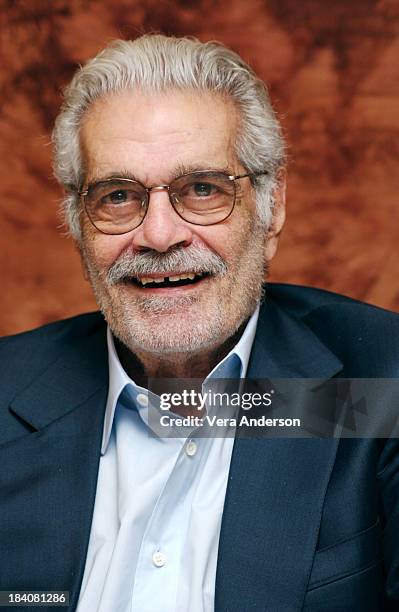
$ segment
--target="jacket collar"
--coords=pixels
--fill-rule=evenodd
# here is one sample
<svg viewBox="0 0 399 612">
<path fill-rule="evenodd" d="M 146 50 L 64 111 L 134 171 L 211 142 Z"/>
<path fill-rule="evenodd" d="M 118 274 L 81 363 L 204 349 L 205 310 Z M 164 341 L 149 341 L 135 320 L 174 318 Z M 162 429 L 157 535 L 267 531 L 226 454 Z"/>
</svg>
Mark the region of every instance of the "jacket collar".
<svg viewBox="0 0 399 612">
<path fill-rule="evenodd" d="M 325 379 L 336 375 L 343 367 L 341 361 L 322 343 L 311 329 L 299 319 L 295 318 L 282 309 L 271 298 L 267 298 L 260 311 L 257 329 L 249 364 L 247 377 L 252 379 L 261 378 L 300 378 Z"/>
</svg>

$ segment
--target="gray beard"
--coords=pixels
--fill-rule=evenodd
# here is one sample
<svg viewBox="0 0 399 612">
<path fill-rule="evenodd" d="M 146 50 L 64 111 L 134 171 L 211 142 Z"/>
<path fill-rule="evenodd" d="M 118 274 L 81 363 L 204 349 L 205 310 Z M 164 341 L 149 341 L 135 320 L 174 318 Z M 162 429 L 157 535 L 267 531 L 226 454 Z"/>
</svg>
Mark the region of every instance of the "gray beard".
<svg viewBox="0 0 399 612">
<path fill-rule="evenodd" d="M 97 301 L 114 335 L 132 352 L 145 351 L 160 355 L 176 353 L 193 353 L 208 350 L 233 335 L 254 310 L 262 295 L 262 286 L 265 273 L 265 264 L 262 256 L 264 243 L 254 228 L 251 237 L 251 248 L 244 251 L 240 264 L 239 278 L 229 286 L 232 295 L 221 294 L 219 302 L 213 293 L 213 299 L 202 309 L 200 303 L 203 296 L 196 294 L 166 297 L 153 295 L 136 297 L 130 302 L 127 286 L 133 277 L 166 273 L 178 273 L 189 270 L 196 273 L 206 272 L 216 279 L 225 277 L 228 272 L 227 264 L 221 257 L 207 248 L 191 245 L 184 247 L 177 245 L 164 254 L 151 250 L 135 253 L 125 252 L 106 270 L 98 270 L 91 266 L 89 258 L 85 257 L 86 264 Z M 185 324 L 180 323 L 179 310 L 186 319 Z M 118 285 L 121 290 L 120 294 L 115 293 Z"/>
</svg>

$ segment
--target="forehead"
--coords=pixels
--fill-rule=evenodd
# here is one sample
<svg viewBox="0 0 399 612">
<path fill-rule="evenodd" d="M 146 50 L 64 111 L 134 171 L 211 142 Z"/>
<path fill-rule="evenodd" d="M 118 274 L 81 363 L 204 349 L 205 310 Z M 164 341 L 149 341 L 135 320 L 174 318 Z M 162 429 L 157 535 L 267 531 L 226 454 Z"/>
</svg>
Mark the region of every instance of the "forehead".
<svg viewBox="0 0 399 612">
<path fill-rule="evenodd" d="M 236 112 L 232 102 L 212 93 L 203 92 L 199 93 L 170 91 L 165 93 L 150 94 L 141 92 L 123 91 L 96 101 L 86 112 L 83 118 L 80 135 L 86 178 L 92 180 L 114 173 L 127 172 L 144 181 L 168 181 L 176 168 L 201 169 L 213 168 L 233 170 L 237 164 L 235 153 Z"/>
</svg>

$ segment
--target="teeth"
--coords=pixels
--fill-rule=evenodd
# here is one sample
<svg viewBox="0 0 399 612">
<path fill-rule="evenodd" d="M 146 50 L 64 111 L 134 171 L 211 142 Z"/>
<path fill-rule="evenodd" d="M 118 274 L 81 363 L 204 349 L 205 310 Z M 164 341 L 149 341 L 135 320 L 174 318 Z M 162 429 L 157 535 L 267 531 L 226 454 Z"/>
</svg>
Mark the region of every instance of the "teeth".
<svg viewBox="0 0 399 612">
<path fill-rule="evenodd" d="M 174 282 L 187 279 L 192 280 L 197 276 L 202 277 L 203 273 L 196 273 L 198 274 L 190 273 L 184 273 L 186 274 L 175 275 L 167 277 L 159 277 L 155 278 L 151 277 L 142 277 L 138 279 L 141 284 L 144 285 L 155 282 L 156 283 L 163 283 L 167 278 L 170 282 Z"/>
<path fill-rule="evenodd" d="M 156 278 L 156 279 L 149 277 L 142 277 L 142 278 L 138 280 L 142 283 L 141 284 L 145 285 L 148 283 L 156 282 L 159 283 L 163 282 L 165 279 L 164 277 Z"/>
<path fill-rule="evenodd" d="M 174 282 L 179 280 L 183 280 L 187 279 L 192 280 L 194 279 L 196 275 L 193 273 L 187 273 L 185 274 L 177 275 L 173 276 L 169 276 L 169 281 Z"/>
</svg>

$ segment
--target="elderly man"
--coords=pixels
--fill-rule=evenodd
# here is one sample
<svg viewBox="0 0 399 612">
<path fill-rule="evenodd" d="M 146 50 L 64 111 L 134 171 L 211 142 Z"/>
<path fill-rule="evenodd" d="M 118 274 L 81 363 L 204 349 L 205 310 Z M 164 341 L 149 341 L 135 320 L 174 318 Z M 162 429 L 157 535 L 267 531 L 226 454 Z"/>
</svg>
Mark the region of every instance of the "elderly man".
<svg viewBox="0 0 399 612">
<path fill-rule="evenodd" d="M 153 35 L 114 43 L 78 71 L 69 86 L 54 131 L 56 175 L 66 191 L 64 213 L 102 313 L 80 316 L 2 341 L 1 480 L 1 590 L 6 591 L 69 591 L 69 609 L 84 612 L 164 612 L 340 610 L 376 611 L 397 609 L 399 594 L 399 460 L 396 440 L 281 439 L 199 436 L 194 426 L 188 437 L 158 436 L 151 431 L 148 380 L 156 378 L 196 378 L 206 382 L 215 379 L 395 377 L 399 366 L 399 321 L 393 314 L 324 291 L 279 285 L 262 287 L 285 219 L 284 149 L 280 129 L 263 84 L 241 58 L 220 44 Z"/>
</svg>

